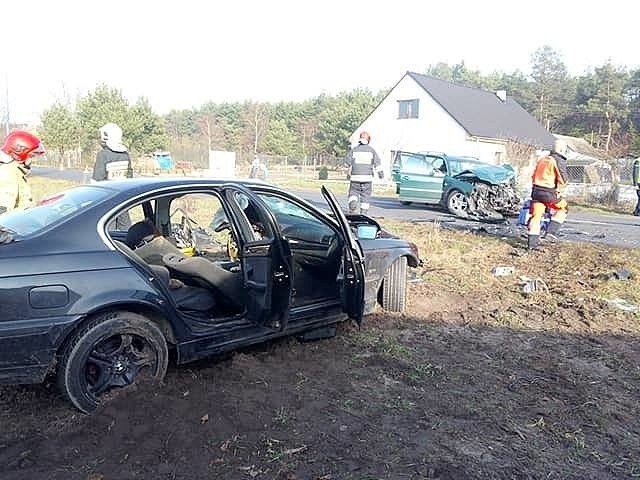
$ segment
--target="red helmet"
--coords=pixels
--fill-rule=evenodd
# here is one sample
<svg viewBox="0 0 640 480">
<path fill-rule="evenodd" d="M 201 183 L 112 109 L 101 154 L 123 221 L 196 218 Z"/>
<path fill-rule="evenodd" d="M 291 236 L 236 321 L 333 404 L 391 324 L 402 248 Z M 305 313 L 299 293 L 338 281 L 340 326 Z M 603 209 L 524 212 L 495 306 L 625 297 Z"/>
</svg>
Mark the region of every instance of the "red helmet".
<svg viewBox="0 0 640 480">
<path fill-rule="evenodd" d="M 4 143 L 0 149 L 2 151 L 18 162 L 25 163 L 31 156 L 44 154 L 45 151 L 39 138 L 29 132 L 21 130 L 17 130 L 10 133 L 5 139 Z"/>
</svg>

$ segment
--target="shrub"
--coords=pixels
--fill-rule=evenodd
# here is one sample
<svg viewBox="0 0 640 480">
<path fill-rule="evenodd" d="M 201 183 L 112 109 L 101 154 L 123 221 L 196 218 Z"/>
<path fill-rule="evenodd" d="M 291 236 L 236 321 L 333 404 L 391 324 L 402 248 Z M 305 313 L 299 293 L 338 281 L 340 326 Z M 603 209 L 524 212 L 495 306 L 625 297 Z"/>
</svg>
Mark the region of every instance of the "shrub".
<svg viewBox="0 0 640 480">
<path fill-rule="evenodd" d="M 321 166 L 318 172 L 318 179 L 321 180 L 327 180 L 328 178 L 328 169 L 325 165 Z"/>
</svg>

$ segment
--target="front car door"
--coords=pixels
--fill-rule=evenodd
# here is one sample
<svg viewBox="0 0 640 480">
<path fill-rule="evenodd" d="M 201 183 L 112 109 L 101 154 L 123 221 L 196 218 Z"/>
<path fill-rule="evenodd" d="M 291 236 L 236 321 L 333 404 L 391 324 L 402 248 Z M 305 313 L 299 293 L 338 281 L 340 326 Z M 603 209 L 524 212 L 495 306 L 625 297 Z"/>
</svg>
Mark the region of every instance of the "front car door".
<svg viewBox="0 0 640 480">
<path fill-rule="evenodd" d="M 361 247 L 350 228 L 349 224 L 335 197 L 327 188 L 323 186 L 322 193 L 339 224 L 345 243 L 343 250 L 343 254 L 341 270 L 341 294 L 343 309 L 346 313 L 361 326 L 364 309 L 365 275 L 364 262 L 364 255 Z"/>
<path fill-rule="evenodd" d="M 247 319 L 257 324 L 281 331 L 285 329 L 289 318 L 292 283 L 291 253 L 287 240 L 283 237 L 277 222 L 267 206 L 261 199 L 247 189 L 239 185 L 231 184 L 222 186 L 221 190 L 231 213 L 231 220 L 234 224 L 235 231 L 239 233 L 238 243 L 243 280 L 247 301 Z"/>
<path fill-rule="evenodd" d="M 439 203 L 441 198 L 443 186 L 444 174 L 438 170 L 434 170 L 433 163 L 436 158 L 422 154 L 403 152 L 397 152 L 396 163 L 399 167 L 397 176 L 398 180 L 398 191 L 400 200 L 430 203 Z"/>
</svg>

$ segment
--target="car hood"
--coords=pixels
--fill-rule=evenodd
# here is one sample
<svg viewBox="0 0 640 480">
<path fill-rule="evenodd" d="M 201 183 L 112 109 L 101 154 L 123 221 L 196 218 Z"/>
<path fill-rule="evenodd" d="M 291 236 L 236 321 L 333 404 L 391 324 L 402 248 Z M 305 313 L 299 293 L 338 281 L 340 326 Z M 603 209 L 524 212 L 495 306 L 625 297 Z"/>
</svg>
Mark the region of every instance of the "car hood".
<svg viewBox="0 0 640 480">
<path fill-rule="evenodd" d="M 493 184 L 509 183 L 515 176 L 515 172 L 512 167 L 507 165 L 503 166 L 487 165 L 480 165 L 482 166 L 477 166 L 470 170 L 466 170 L 454 176 L 457 177 L 474 176 L 483 181 Z"/>
</svg>

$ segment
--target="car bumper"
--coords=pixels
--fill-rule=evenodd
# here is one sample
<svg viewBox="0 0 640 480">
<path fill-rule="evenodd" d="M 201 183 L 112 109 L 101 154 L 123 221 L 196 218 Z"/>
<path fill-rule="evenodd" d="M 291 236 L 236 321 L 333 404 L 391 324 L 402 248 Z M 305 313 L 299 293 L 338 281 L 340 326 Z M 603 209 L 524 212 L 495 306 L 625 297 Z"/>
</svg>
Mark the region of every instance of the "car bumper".
<svg viewBox="0 0 640 480">
<path fill-rule="evenodd" d="M 61 344 L 65 334 L 71 327 L 77 319 L 76 317 L 58 317 L 51 318 L 0 323 L 0 384 L 17 384 L 40 383 L 53 366 L 56 352 Z"/>
</svg>

